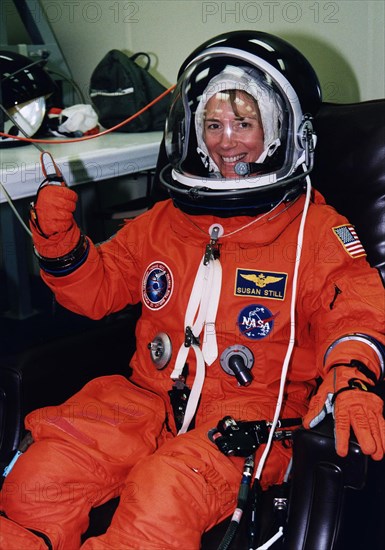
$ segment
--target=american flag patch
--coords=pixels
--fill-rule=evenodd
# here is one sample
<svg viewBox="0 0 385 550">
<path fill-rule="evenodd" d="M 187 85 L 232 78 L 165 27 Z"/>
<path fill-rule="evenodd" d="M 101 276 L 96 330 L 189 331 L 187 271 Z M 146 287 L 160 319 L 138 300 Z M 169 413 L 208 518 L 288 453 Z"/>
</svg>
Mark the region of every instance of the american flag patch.
<svg viewBox="0 0 385 550">
<path fill-rule="evenodd" d="M 365 250 L 359 239 L 355 230 L 353 226 L 349 225 L 344 225 L 342 226 L 334 227 L 333 230 L 336 235 L 348 254 L 352 257 L 355 258 L 363 256 L 367 256 Z"/>
</svg>

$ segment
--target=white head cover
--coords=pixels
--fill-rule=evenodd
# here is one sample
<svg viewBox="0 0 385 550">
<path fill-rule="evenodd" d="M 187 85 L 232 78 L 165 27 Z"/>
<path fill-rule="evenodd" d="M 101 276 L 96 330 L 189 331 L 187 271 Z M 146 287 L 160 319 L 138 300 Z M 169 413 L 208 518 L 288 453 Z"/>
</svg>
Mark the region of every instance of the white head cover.
<svg viewBox="0 0 385 550">
<path fill-rule="evenodd" d="M 255 70 L 244 67 L 238 67 L 229 65 L 220 73 L 211 79 L 203 93 L 199 101 L 195 116 L 195 127 L 198 145 L 197 150 L 202 159 L 203 163 L 209 168 L 210 172 L 219 172 L 218 167 L 209 155 L 204 139 L 204 127 L 205 107 L 207 103 L 215 94 L 229 90 L 236 90 L 243 91 L 251 95 L 256 101 L 258 105 L 262 122 L 264 134 L 264 151 L 255 162 L 263 162 L 267 156 L 271 156 L 280 144 L 279 131 L 283 116 L 281 104 L 279 100 L 279 96 L 275 93 L 270 85 Z"/>
</svg>

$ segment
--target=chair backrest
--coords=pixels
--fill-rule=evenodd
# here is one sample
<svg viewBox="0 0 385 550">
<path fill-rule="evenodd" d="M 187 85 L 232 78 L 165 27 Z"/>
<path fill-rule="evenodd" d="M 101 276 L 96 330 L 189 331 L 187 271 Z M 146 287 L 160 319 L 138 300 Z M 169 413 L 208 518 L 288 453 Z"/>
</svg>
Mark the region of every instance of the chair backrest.
<svg viewBox="0 0 385 550">
<path fill-rule="evenodd" d="M 335 454 L 332 419 L 329 414 L 325 421 L 314 430 L 298 430 L 294 436 L 293 459 L 293 477 L 291 489 L 289 518 L 284 550 L 311 549 L 324 550 L 348 548 L 370 548 L 374 550 L 382 549 L 385 533 L 382 518 L 384 514 L 384 475 L 385 459 L 379 462 L 370 461 L 360 453 L 357 444 L 352 441 L 349 456 L 344 460 Z M 385 99 L 352 104 L 323 104 L 314 121 L 318 140 L 316 149 L 314 170 L 311 176 L 312 183 L 324 196 L 326 201 L 347 217 L 354 226 L 367 252 L 369 264 L 378 268 L 385 284 Z M 360 530 L 352 530 L 350 526 L 360 522 L 364 527 Z"/>
<path fill-rule="evenodd" d="M 314 121 L 315 130 L 318 138 L 315 155 L 315 166 L 311 177 L 313 186 L 323 194 L 328 203 L 335 207 L 339 212 L 345 215 L 354 226 L 366 250 L 369 263 L 379 269 L 385 286 L 385 99 L 351 104 L 338 104 L 324 103 Z"/>
</svg>

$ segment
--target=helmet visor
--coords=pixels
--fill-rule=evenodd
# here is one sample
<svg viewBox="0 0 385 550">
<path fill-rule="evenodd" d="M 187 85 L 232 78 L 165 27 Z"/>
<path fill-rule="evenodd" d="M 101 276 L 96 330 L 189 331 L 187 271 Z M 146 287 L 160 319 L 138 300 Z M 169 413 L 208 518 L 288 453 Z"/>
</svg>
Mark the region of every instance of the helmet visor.
<svg viewBox="0 0 385 550">
<path fill-rule="evenodd" d="M 282 91 L 282 87 L 267 71 L 252 64 L 250 60 L 212 54 L 203 56 L 188 67 L 178 82 L 166 127 L 166 150 L 177 180 L 188 186 L 204 186 L 211 189 L 248 188 L 275 182 L 283 172 L 286 176 L 293 159 L 293 111 L 290 101 Z"/>
<path fill-rule="evenodd" d="M 26 102 L 22 104 L 16 105 L 8 110 L 9 115 L 11 115 L 13 120 L 7 120 L 5 128 L 7 133 L 11 133 L 15 135 L 21 134 L 28 137 L 32 136 L 38 131 L 42 124 L 46 110 L 46 105 L 44 96 Z M 13 127 L 17 124 L 16 128 Z M 19 128 L 22 130 L 19 132 Z"/>
</svg>

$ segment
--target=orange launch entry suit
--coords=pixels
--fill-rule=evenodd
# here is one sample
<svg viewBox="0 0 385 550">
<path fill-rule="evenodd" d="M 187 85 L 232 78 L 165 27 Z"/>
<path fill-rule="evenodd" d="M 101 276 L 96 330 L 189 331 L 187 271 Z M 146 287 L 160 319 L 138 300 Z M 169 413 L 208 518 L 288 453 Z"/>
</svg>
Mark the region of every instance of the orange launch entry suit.
<svg viewBox="0 0 385 550">
<path fill-rule="evenodd" d="M 106 534 L 84 542 L 82 549 L 146 550 L 199 549 L 202 533 L 233 512 L 244 459 L 224 457 L 206 435 L 225 414 L 241 420 L 273 419 L 282 367 L 290 336 L 290 308 L 298 231 L 304 201 L 303 197 L 259 217 L 221 218 L 185 215 L 169 201 L 158 203 L 152 210 L 126 224 L 114 238 L 96 247 L 92 243 L 86 263 L 69 275 L 60 278 L 41 273 L 63 307 L 95 319 L 142 301 L 142 314 L 136 328 L 137 350 L 131 364 L 132 374 L 130 381 L 118 375 L 96 379 L 63 405 L 36 410 L 25 419 L 35 441 L 17 463 L 3 485 L 3 508 L 10 519 L 22 526 L 47 534 L 56 550 L 78 550 L 81 533 L 87 529 L 89 509 L 119 494 L 121 503 Z M 315 192 L 306 221 L 297 289 L 295 346 L 290 363 L 281 417 L 303 417 L 317 377 L 332 364 L 359 359 L 379 377 L 378 358 L 370 347 L 358 341 L 342 341 L 325 356 L 330 345 L 348 333 L 363 333 L 383 342 L 384 312 L 384 291 L 377 271 L 369 267 L 359 242 L 352 247 L 345 236 L 354 235 L 354 228 Z M 209 227 L 220 223 L 225 233 L 219 238 L 222 285 L 216 319 L 218 357 L 207 369 L 193 429 L 178 436 L 168 393 L 175 382 L 170 378 L 177 353 L 185 340 L 184 318 L 197 270 L 209 241 Z M 245 345 L 253 354 L 252 383 L 245 388 L 223 369 L 219 360 L 227 347 Z M 275 441 L 262 473 L 262 487 L 282 482 L 290 459 L 290 449 Z M 156 369 L 148 345 L 158 333 L 166 333 L 171 341 L 171 359 L 164 369 Z M 190 388 L 195 378 L 195 355 L 189 352 L 186 383 Z"/>
</svg>

